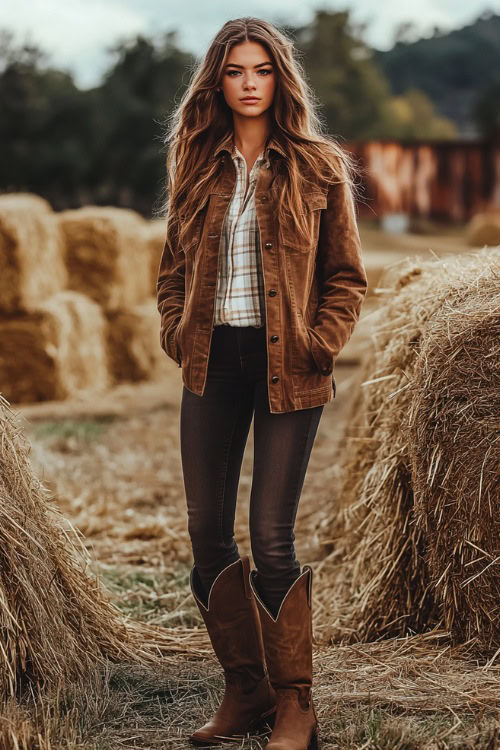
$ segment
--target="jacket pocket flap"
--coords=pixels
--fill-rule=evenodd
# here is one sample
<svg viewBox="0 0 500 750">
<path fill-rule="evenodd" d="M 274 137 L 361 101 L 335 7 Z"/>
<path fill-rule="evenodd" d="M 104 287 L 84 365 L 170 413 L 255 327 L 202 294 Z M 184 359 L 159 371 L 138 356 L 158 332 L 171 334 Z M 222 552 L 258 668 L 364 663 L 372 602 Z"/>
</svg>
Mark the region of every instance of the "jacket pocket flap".
<svg viewBox="0 0 500 750">
<path fill-rule="evenodd" d="M 309 210 L 323 209 L 327 209 L 327 197 L 325 193 L 319 192 L 314 192 L 304 196 L 304 199 L 308 206 Z"/>
<path fill-rule="evenodd" d="M 298 237 L 295 227 L 291 222 L 291 220 L 287 220 L 282 228 L 282 244 L 294 252 L 307 252 L 313 250 L 316 245 L 318 240 L 320 220 L 320 209 L 327 209 L 327 198 L 326 194 L 317 191 L 304 196 L 304 201 L 306 208 L 302 215 L 309 227 L 309 236 L 306 240 L 302 237 Z"/>
</svg>

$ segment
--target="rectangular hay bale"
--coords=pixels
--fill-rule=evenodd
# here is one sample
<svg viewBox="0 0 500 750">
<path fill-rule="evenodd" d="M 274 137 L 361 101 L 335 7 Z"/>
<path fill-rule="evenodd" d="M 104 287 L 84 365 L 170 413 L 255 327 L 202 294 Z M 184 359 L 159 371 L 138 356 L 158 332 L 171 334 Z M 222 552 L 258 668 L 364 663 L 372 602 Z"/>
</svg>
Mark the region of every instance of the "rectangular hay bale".
<svg viewBox="0 0 500 750">
<path fill-rule="evenodd" d="M 108 312 L 107 344 L 110 370 L 117 382 L 132 381 L 152 380 L 171 369 L 171 362 L 166 356 L 160 344 L 160 316 L 157 308 L 156 299 L 152 297 L 142 304 L 123 310 Z"/>
<path fill-rule="evenodd" d="M 90 205 L 82 208 L 62 211 L 59 215 L 59 222 L 64 240 L 66 265 L 69 277 L 69 288 L 86 294 L 107 310 L 115 310 L 138 304 L 150 296 L 150 265 L 145 230 L 146 220 L 133 210 L 107 206 L 103 207 Z"/>
<path fill-rule="evenodd" d="M 85 295 L 70 290 L 57 293 L 39 305 L 36 310 L 8 320 L 0 321 L 0 392 L 10 402 L 32 402 L 63 399 L 83 391 L 99 391 L 107 387 L 110 381 L 105 347 L 106 321 L 100 307 Z"/>
<path fill-rule="evenodd" d="M 33 309 L 42 301 L 64 288 L 67 282 L 67 272 L 64 264 L 62 239 L 58 223 L 49 203 L 39 196 L 23 193 L 11 193 L 0 196 L 0 314 L 11 315 Z"/>
</svg>

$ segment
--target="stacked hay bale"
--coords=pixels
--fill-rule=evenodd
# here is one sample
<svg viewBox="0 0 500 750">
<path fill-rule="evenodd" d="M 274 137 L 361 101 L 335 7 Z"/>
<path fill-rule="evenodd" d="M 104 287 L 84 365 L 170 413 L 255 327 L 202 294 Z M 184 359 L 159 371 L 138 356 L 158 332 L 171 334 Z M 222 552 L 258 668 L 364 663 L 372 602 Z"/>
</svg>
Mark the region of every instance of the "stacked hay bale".
<svg viewBox="0 0 500 750">
<path fill-rule="evenodd" d="M 156 299 L 152 298 L 136 306 L 116 311 L 107 312 L 107 333 L 108 359 L 112 375 L 117 382 L 125 381 L 139 381 L 153 378 L 161 375 L 170 365 L 160 344 L 159 338 L 160 320 Z"/>
<path fill-rule="evenodd" d="M 88 206 L 82 208 L 60 212 L 59 221 L 64 240 L 70 288 L 86 294 L 101 306 L 107 321 L 106 341 L 109 369 L 115 382 L 145 380 L 159 376 L 170 367 L 159 342 L 160 319 L 152 286 L 150 224 L 133 210 L 110 207 Z"/>
<path fill-rule="evenodd" d="M 61 211 L 58 217 L 65 248 L 65 257 L 69 278 L 68 288 L 85 294 L 98 303 L 108 312 L 130 307 L 144 301 L 150 294 L 150 272 L 144 245 L 145 220 L 135 211 L 114 207 L 86 206 L 82 208 Z"/>
<path fill-rule="evenodd" d="M 50 204 L 38 196 L 29 194 L 7 194 L 0 197 L 0 390 L 10 401 L 33 401 L 64 398 L 76 392 L 103 388 L 109 384 L 105 347 L 105 320 L 98 305 L 83 295 L 62 290 L 67 286 L 68 276 L 65 264 L 63 239 L 56 216 L 52 213 Z"/>
<path fill-rule="evenodd" d="M 53 214 L 49 203 L 38 196 L 29 194 L 8 194 L 0 197 L 0 391 L 9 401 L 20 402 L 61 399 L 86 392 L 101 392 L 114 383 L 155 378 L 166 372 L 171 365 L 160 346 L 160 321 L 156 306 L 156 280 L 159 258 L 153 248 L 151 223 L 132 210 L 109 207 L 88 206 Z"/>
<path fill-rule="evenodd" d="M 102 391 L 111 384 L 108 365 L 106 347 L 107 324 L 101 309 L 94 301 L 82 294 L 70 291 L 61 291 L 40 303 L 31 311 L 0 322 L 0 390 L 10 402 L 31 402 L 63 399 L 76 394 Z"/>
<path fill-rule="evenodd" d="M 0 195 L 0 316 L 11 315 L 31 309 L 51 295 L 65 288 L 67 277 L 63 254 L 64 249 L 56 218 L 49 203 L 40 197 L 32 194 L 21 193 Z"/>
<path fill-rule="evenodd" d="M 470 640 L 483 650 L 497 649 L 500 639 L 499 597 L 500 499 L 500 247 L 438 260 L 410 260 L 396 272 L 390 269 L 381 283 L 384 289 L 371 351 L 360 376 L 359 394 L 347 424 L 341 508 L 334 511 L 324 545 L 337 566 L 321 597 L 326 601 L 343 590 L 343 606 L 339 614 L 341 637 L 368 639 L 423 631 L 438 624 L 450 629 L 457 640 Z"/>
<path fill-rule="evenodd" d="M 143 663 L 151 659 L 140 646 L 144 636 L 127 627 L 123 617 L 97 579 L 86 570 L 90 559 L 72 527 L 63 523 L 57 510 L 47 501 L 47 491 L 34 475 L 29 462 L 29 445 L 15 423 L 15 415 L 0 395 L 0 601 L 0 693 L 5 701 L 9 695 L 16 698 L 62 686 L 83 678 L 106 658 L 115 661 L 124 659 Z"/>
</svg>

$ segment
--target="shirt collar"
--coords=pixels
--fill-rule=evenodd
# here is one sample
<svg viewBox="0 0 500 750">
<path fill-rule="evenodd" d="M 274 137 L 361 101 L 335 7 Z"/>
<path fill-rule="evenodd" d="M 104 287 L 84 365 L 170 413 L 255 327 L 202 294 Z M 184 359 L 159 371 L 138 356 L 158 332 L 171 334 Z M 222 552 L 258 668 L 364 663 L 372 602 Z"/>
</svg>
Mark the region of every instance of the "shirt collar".
<svg viewBox="0 0 500 750">
<path fill-rule="evenodd" d="M 217 147 L 214 153 L 212 158 L 215 159 L 221 151 L 226 151 L 232 155 L 233 151 L 233 132 L 230 132 L 224 139 Z M 284 157 L 287 157 L 283 149 L 273 136 L 271 137 L 267 144 L 266 151 L 272 149 L 278 152 Z"/>
<path fill-rule="evenodd" d="M 255 161 L 256 164 L 260 163 L 269 168 L 269 146 L 266 146 L 262 152 L 258 155 Z M 233 148 L 231 152 L 231 156 L 234 161 L 240 163 L 244 158 L 240 151 L 237 152 L 233 142 Z"/>
</svg>

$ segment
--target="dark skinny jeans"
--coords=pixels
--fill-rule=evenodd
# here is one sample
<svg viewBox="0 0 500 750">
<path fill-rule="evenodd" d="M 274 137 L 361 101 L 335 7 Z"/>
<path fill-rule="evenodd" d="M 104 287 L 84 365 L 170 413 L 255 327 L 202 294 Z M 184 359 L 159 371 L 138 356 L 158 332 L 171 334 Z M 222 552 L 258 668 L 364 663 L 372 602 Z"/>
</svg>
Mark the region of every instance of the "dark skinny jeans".
<svg viewBox="0 0 500 750">
<path fill-rule="evenodd" d="M 195 395 L 183 385 L 180 422 L 181 456 L 188 514 L 188 526 L 197 572 L 205 594 L 205 603 L 212 583 L 222 570 L 240 557 L 234 537 L 234 522 L 241 466 L 252 417 L 254 421 L 254 456 L 249 515 L 249 525 L 252 555 L 257 571 L 256 588 L 274 617 L 288 589 L 300 574 L 300 565 L 294 550 L 294 525 L 303 484 L 312 448 L 324 405 L 283 413 L 271 413 L 269 409 L 267 383 L 266 327 L 217 325 L 213 331 L 204 396 Z"/>
</svg>

